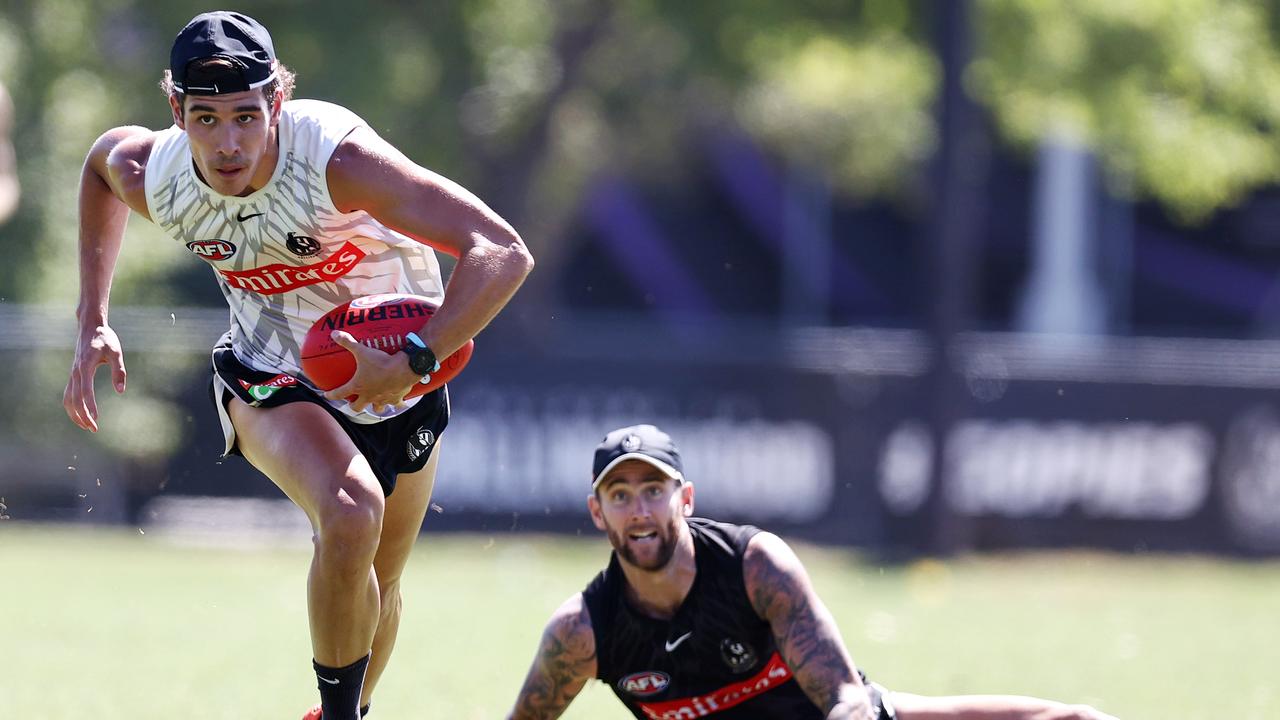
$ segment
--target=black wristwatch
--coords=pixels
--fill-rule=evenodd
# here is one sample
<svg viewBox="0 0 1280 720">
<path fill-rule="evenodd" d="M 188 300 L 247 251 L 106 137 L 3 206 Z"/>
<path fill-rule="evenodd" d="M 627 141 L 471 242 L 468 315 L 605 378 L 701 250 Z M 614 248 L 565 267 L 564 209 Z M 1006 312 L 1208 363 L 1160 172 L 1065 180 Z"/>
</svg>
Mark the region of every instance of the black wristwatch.
<svg viewBox="0 0 1280 720">
<path fill-rule="evenodd" d="M 413 372 L 423 378 L 422 383 L 430 382 L 430 374 L 437 371 L 440 366 L 434 353 L 416 333 L 411 332 L 406 335 L 407 342 L 402 350 L 408 355 L 408 365 Z"/>
</svg>

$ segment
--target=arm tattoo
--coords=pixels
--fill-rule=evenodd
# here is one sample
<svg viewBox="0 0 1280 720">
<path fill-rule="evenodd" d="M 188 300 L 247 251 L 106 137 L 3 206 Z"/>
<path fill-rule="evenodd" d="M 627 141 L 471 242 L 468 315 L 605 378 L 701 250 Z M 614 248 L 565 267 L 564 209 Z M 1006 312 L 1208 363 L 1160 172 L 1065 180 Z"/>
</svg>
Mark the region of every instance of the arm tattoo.
<svg viewBox="0 0 1280 720">
<path fill-rule="evenodd" d="M 589 615 L 579 595 L 564 604 L 553 616 L 544 632 L 537 655 L 534 660 L 510 716 L 511 720 L 538 720 L 558 718 L 591 677 L 595 676 L 596 662 L 595 641 Z"/>
<path fill-rule="evenodd" d="M 834 713 L 839 716 L 858 719 L 873 717 L 862 692 L 854 665 L 832 616 L 817 596 L 803 567 L 792 551 L 778 538 L 763 533 L 749 546 L 744 563 L 744 572 L 750 600 L 757 613 L 770 624 L 778 649 L 804 692 L 823 712 L 831 712 L 838 704 L 848 708 L 850 714 Z"/>
</svg>

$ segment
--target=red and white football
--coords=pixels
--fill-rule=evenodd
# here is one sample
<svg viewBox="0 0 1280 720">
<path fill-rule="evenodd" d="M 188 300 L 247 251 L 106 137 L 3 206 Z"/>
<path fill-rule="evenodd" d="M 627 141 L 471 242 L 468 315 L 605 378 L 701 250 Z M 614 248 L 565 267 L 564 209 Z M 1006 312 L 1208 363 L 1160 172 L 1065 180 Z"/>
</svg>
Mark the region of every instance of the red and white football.
<svg viewBox="0 0 1280 720">
<path fill-rule="evenodd" d="M 313 324 L 306 335 L 301 351 L 301 364 L 303 372 L 314 385 L 323 390 L 330 390 L 347 382 L 355 372 L 355 358 L 349 351 L 332 340 L 331 335 L 335 330 L 347 331 L 361 344 L 393 354 L 403 350 L 408 332 L 418 332 L 439 307 L 436 303 L 424 297 L 406 294 L 379 294 L 357 298 L 333 308 Z M 470 340 L 450 357 L 440 359 L 441 370 L 433 374 L 430 384 L 417 384 L 405 398 L 415 397 L 437 389 L 458 375 L 470 360 L 474 347 L 474 340 Z"/>
</svg>

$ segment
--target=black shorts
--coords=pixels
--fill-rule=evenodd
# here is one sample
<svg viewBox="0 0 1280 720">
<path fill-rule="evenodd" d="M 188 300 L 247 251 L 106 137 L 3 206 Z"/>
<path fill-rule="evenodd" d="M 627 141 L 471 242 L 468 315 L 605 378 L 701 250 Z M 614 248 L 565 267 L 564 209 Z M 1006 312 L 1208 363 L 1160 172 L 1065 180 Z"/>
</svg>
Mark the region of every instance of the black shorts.
<svg viewBox="0 0 1280 720">
<path fill-rule="evenodd" d="M 224 455 L 240 455 L 227 408 L 233 395 L 253 407 L 271 408 L 293 402 L 309 402 L 324 408 L 339 424 L 371 466 L 386 496 L 393 492 L 398 474 L 415 472 L 424 468 L 449 420 L 450 412 L 447 388 L 443 387 L 425 395 L 409 409 L 397 415 L 372 424 L 357 423 L 331 406 L 325 398 L 289 374 L 256 371 L 243 364 L 232 351 L 228 336 L 224 336 L 212 352 L 212 374 L 209 387 L 210 396 L 218 412 L 225 439 Z"/>
</svg>

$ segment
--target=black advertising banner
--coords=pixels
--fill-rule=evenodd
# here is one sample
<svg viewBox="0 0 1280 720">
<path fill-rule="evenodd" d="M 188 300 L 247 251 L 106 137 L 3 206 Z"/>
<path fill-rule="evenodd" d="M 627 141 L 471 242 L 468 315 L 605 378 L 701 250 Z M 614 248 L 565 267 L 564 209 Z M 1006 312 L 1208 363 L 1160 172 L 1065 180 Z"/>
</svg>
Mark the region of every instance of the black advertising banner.
<svg viewBox="0 0 1280 720">
<path fill-rule="evenodd" d="M 520 529 L 564 528 L 566 517 L 588 528 L 586 513 L 592 451 L 607 430 L 648 421 L 670 432 L 682 452 L 686 476 L 695 483 L 697 511 L 713 516 L 738 519 L 834 542 L 877 543 L 881 515 L 874 497 L 873 477 L 845 464 L 864 455 L 841 452 L 842 405 L 831 376 L 800 372 L 762 374 L 758 369 L 697 366 L 655 376 L 650 365 L 618 363 L 609 365 L 528 364 L 518 372 L 486 373 L 485 380 L 460 379 L 450 387 L 454 413 L 446 438 L 435 498 L 442 512 L 431 521 L 451 526 L 473 523 L 478 515 L 500 515 L 493 523 Z M 521 382 L 524 374 L 538 378 L 537 382 Z"/>
<path fill-rule="evenodd" d="M 756 524 L 791 536 L 880 550 L 928 548 L 942 508 L 962 531 L 958 549 L 1079 546 L 1280 554 L 1280 342 L 1121 338 L 1045 342 L 1043 338 L 995 334 L 961 336 L 946 352 L 962 406 L 942 408 L 928 378 L 935 361 L 925 334 L 904 330 L 820 328 L 804 330 L 639 324 L 626 318 L 568 324 L 536 346 L 480 342 L 471 366 L 450 385 L 453 416 L 440 445 L 442 458 L 427 529 L 506 531 L 594 532 L 585 510 L 591 451 L 606 431 L 624 425 L 648 421 L 668 429 L 682 450 L 701 513 Z M 203 340 L 144 334 L 153 322 L 134 322 L 130 331 L 160 359 L 166 352 L 192 355 L 189 385 L 171 395 L 185 420 L 180 450 L 157 463 L 103 455 L 93 476 L 121 493 L 113 521 L 147 523 L 152 500 L 210 497 L 280 499 L 280 492 L 241 459 L 220 459 L 222 435 L 208 398 Z M 59 486 L 59 502 L 39 473 L 13 473 L 6 481 L 10 512 L 17 519 L 108 518 L 76 511 L 76 486 Z M 221 314 L 206 321 L 209 336 L 226 323 Z M 43 461 L 28 453 L 39 468 L 86 464 Z"/>
<path fill-rule="evenodd" d="M 754 523 L 808 539 L 875 548 L 920 547 L 929 527 L 924 501 L 937 491 L 966 528 L 968 544 L 980 548 L 1087 546 L 1129 549 L 1280 553 L 1280 393 L 1270 388 L 1073 380 L 971 379 L 972 402 L 944 434 L 932 426 L 929 390 L 919 375 L 815 372 L 696 365 L 655 376 L 643 366 L 612 365 L 608 368 L 564 363 L 525 365 L 506 385 L 487 379 L 455 383 L 455 414 L 436 497 L 455 527 L 487 515 L 493 527 L 558 529 L 569 519 L 588 529 L 584 511 L 590 450 L 607 429 L 645 420 L 667 427 L 682 448 L 701 512 Z M 539 382 L 521 382 L 525 373 Z"/>
<path fill-rule="evenodd" d="M 941 451 L 943 494 L 950 510 L 968 521 L 972 541 L 979 547 L 1090 545 L 1135 549 L 1280 551 L 1280 418 L 1276 391 L 1106 383 L 1011 382 L 998 400 L 973 405 L 974 413 L 947 430 Z M 886 513 L 908 523 L 917 518 L 926 495 L 939 490 L 928 486 L 936 433 L 921 416 L 904 419 L 887 429 L 877 458 L 865 460 L 876 467 L 878 492 Z"/>
</svg>

